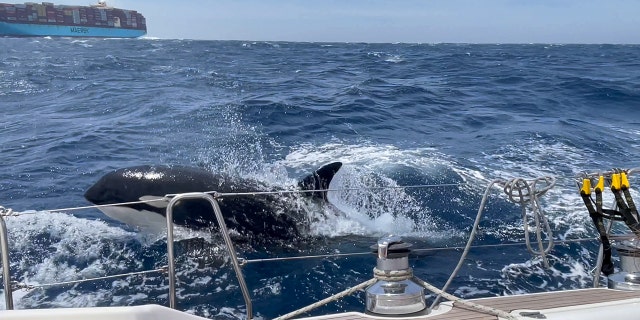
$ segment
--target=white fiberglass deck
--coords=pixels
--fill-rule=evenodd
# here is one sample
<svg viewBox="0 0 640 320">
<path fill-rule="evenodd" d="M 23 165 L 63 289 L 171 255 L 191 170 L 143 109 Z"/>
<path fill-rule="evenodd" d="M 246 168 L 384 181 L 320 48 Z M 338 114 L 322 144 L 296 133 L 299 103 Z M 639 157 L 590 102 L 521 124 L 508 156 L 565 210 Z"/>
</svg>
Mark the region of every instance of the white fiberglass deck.
<svg viewBox="0 0 640 320">
<path fill-rule="evenodd" d="M 610 319 L 623 320 L 638 319 L 638 311 L 640 307 L 640 291 L 621 291 L 602 288 L 594 289 L 572 290 L 544 293 L 518 295 L 469 300 L 482 305 L 499 309 L 509 312 L 520 319 L 546 319 L 581 320 L 602 319 L 603 315 Z M 203 318 L 156 305 L 144 305 L 146 306 L 122 307 L 75 308 L 24 310 L 10 310 L 0 311 L 0 318 L 4 320 L 32 320 L 55 319 L 78 320 L 82 319 L 103 320 L 117 319 L 122 320 L 158 320 L 162 319 L 183 320 L 202 320 Z M 499 318 L 472 310 L 453 302 L 453 309 L 450 302 L 442 304 L 441 309 L 425 316 L 414 317 L 411 319 L 440 320 L 495 320 Z M 305 320 L 358 320 L 399 319 L 402 317 L 378 317 L 357 312 L 350 312 L 307 318 Z M 529 318 L 523 314 L 531 314 Z"/>
</svg>

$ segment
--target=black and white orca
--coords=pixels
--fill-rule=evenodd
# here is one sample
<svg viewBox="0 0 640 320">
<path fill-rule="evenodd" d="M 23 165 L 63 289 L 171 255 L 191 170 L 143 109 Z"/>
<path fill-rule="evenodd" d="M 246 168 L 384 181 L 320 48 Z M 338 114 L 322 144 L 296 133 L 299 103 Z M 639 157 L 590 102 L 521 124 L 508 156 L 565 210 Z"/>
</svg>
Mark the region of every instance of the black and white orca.
<svg viewBox="0 0 640 320">
<path fill-rule="evenodd" d="M 239 179 L 212 173 L 200 168 L 177 166 L 152 166 L 147 165 L 118 169 L 105 175 L 85 192 L 85 199 L 96 205 L 103 205 L 161 199 L 166 195 L 191 192 L 202 192 L 237 193 L 263 191 L 271 191 L 266 185 L 254 180 Z M 303 196 L 275 194 L 221 197 L 218 201 L 227 227 L 242 237 L 257 239 L 263 237 L 282 239 L 292 239 L 300 237 L 308 221 L 304 210 L 291 201 L 291 197 L 326 200 L 326 192 L 332 179 L 342 166 L 342 162 L 334 162 L 323 166 L 302 179 L 297 186 Z M 100 207 L 100 210 L 113 219 L 150 232 L 160 232 L 166 228 L 166 208 L 169 201 L 153 201 L 151 202 Z M 197 229 L 207 228 L 216 225 L 213 210 L 209 202 L 201 199 L 179 201 L 173 208 L 173 218 L 176 225 Z"/>
</svg>

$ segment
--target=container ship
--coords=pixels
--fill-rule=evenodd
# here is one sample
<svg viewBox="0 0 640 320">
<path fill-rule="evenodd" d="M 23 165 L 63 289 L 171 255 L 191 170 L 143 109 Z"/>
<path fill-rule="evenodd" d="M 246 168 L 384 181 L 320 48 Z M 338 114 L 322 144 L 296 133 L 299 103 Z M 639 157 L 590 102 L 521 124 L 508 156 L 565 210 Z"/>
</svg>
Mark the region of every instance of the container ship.
<svg viewBox="0 0 640 320">
<path fill-rule="evenodd" d="M 133 10 L 120 9 L 107 6 L 106 1 L 100 1 L 96 4 L 89 6 L 56 5 L 47 2 L 37 3 L 28 2 L 23 4 L 14 4 L 0 3 L 0 36 L 24 37 L 35 36 L 87 37 L 133 38 L 145 35 L 147 30 L 146 21 L 143 15 Z"/>
</svg>

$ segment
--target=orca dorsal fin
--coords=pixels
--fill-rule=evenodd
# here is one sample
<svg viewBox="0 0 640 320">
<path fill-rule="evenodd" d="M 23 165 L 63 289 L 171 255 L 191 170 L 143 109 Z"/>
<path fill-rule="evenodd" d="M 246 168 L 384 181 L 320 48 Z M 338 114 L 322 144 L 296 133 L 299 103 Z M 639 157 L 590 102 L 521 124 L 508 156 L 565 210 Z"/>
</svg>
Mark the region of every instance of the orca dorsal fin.
<svg viewBox="0 0 640 320">
<path fill-rule="evenodd" d="M 307 193 L 310 197 L 317 198 L 326 199 L 326 191 L 329 187 L 331 181 L 336 173 L 341 169 L 342 163 L 340 162 L 332 162 L 321 167 L 300 181 L 298 185 L 303 190 L 309 190 L 314 192 Z M 313 191 L 315 190 L 320 190 L 318 191 Z"/>
</svg>

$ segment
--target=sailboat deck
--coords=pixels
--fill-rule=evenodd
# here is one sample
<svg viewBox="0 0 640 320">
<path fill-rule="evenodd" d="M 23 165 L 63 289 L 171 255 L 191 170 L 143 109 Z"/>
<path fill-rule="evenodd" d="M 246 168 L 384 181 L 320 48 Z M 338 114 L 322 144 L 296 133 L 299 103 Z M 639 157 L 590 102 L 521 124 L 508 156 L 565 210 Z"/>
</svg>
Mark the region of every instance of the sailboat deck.
<svg viewBox="0 0 640 320">
<path fill-rule="evenodd" d="M 475 303 L 509 312 L 517 310 L 540 310 L 556 308 L 577 306 L 590 304 L 619 301 L 626 299 L 640 298 L 640 291 L 624 291 L 601 288 L 590 289 L 570 290 L 544 293 L 506 296 L 468 300 Z M 414 317 L 413 319 L 444 320 L 494 320 L 499 319 L 497 316 L 485 314 L 471 309 L 455 302 L 453 309 L 443 314 Z M 356 320 L 389 319 L 391 318 L 380 317 L 354 312 L 348 313 L 323 316 L 316 318 L 326 320 Z"/>
</svg>

